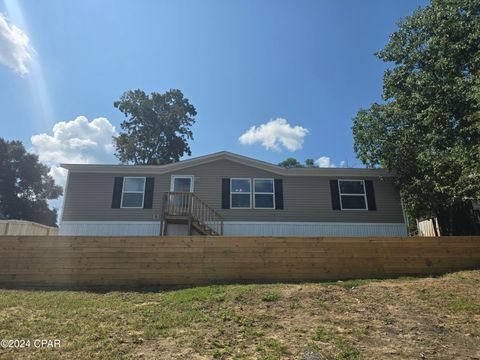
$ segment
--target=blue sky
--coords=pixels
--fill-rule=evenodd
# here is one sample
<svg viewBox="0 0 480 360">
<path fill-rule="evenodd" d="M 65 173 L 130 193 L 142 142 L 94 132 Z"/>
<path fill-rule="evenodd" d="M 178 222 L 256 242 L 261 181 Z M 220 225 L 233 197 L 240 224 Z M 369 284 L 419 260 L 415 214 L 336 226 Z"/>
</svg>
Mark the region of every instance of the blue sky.
<svg viewBox="0 0 480 360">
<path fill-rule="evenodd" d="M 226 150 L 275 163 L 291 156 L 301 159 L 325 157 L 323 165 L 338 165 L 345 160 L 349 166 L 362 166 L 353 153 L 351 122 L 358 109 L 380 100 L 383 70 L 388 66 L 372 55 L 386 44 L 398 21 L 427 2 L 417 0 L 387 1 L 383 0 L 347 1 L 128 1 L 0 0 L 0 11 L 3 15 L 3 36 L 0 30 L 0 137 L 22 140 L 28 148 L 39 153 L 42 160 L 55 167 L 56 162 L 114 162 L 111 148 L 106 143 L 124 117 L 112 104 L 126 90 L 139 88 L 148 92 L 163 92 L 171 88 L 179 88 L 197 109 L 197 122 L 193 128 L 192 156 L 198 156 L 217 151 Z M 253 126 L 257 127 L 244 144 L 238 138 Z M 260 126 L 278 118 L 284 119 L 265 128 Z"/>
</svg>

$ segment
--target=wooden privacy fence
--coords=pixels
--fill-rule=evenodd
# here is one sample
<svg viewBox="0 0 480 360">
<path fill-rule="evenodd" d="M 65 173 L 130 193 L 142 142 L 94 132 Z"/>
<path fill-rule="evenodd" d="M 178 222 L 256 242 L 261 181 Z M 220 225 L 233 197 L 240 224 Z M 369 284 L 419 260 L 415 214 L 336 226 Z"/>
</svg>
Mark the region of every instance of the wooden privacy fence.
<svg viewBox="0 0 480 360">
<path fill-rule="evenodd" d="M 39 236 L 48 235 L 58 235 L 59 229 L 56 227 L 52 227 L 37 223 L 28 221 L 20 220 L 0 220 L 0 235 L 35 235 Z"/>
<path fill-rule="evenodd" d="M 57 237 L 0 236 L 0 283 L 4 286 L 82 286 L 105 285 L 109 286 L 136 285 L 196 284 L 222 282 L 251 281 L 326 280 L 357 278 L 378 278 L 402 275 L 427 274 L 437 274 L 456 270 L 480 268 L 480 237 L 457 237 L 363 238 L 326 237 L 322 238 L 233 237 Z"/>
</svg>

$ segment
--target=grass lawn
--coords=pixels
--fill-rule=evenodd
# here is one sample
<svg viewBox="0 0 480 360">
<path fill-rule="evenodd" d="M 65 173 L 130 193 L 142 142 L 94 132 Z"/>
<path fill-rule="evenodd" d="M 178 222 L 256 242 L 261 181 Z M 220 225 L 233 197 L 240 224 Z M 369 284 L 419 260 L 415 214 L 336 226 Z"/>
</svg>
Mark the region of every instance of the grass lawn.
<svg viewBox="0 0 480 360">
<path fill-rule="evenodd" d="M 480 271 L 465 271 L 434 278 L 405 278 L 390 280 L 369 280 L 323 283 L 205 286 L 180 289 L 144 289 L 136 291 L 80 291 L 0 290 L 0 339 L 59 339 L 61 344 L 59 349 L 38 349 L 33 347 L 20 349 L 0 349 L 0 359 L 39 358 L 62 358 L 66 359 L 89 358 L 113 359 L 126 358 L 163 359 L 362 359 L 378 358 L 417 359 L 472 359 L 480 357 Z"/>
</svg>

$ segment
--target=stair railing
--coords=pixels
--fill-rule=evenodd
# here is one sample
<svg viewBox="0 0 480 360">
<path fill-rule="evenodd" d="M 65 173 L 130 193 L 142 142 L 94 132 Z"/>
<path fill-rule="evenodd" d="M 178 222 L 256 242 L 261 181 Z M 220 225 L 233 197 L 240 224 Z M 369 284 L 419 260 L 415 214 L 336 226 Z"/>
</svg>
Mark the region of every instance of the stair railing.
<svg viewBox="0 0 480 360">
<path fill-rule="evenodd" d="M 217 235 L 223 235 L 223 218 L 221 215 L 195 194 L 191 192 L 165 192 L 164 197 L 164 216 L 184 216 L 191 217 L 191 220 L 197 222 L 200 226 L 204 226 L 208 229 L 212 230 Z"/>
</svg>

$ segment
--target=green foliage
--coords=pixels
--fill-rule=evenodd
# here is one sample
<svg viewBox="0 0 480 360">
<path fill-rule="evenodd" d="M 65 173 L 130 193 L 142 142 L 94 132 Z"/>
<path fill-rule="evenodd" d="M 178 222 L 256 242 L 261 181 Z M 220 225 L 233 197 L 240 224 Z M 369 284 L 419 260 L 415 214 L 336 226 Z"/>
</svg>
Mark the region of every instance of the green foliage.
<svg viewBox="0 0 480 360">
<path fill-rule="evenodd" d="M 162 94 L 153 92 L 149 95 L 140 90 L 128 91 L 123 94 L 119 101 L 114 102 L 114 106 L 122 112 L 126 118 L 120 125 L 123 132 L 113 139 L 116 146 L 116 156 L 123 163 L 159 165 L 177 162 L 185 154 L 191 155 L 191 151 L 187 141 L 194 138 L 190 128 L 195 123 L 196 109 L 183 94 L 180 90 L 172 89 Z"/>
<path fill-rule="evenodd" d="M 318 326 L 314 333 L 312 337 L 312 340 L 326 343 L 330 342 L 334 338 L 333 336 L 324 326 L 320 325 L 321 326 Z"/>
<path fill-rule="evenodd" d="M 278 293 L 274 292 L 268 292 L 264 294 L 263 294 L 261 299 L 265 302 L 274 302 L 279 300 L 280 299 L 280 295 Z"/>
<path fill-rule="evenodd" d="M 480 200 L 480 2 L 476 0 L 453 0 L 445 1 L 433 0 L 431 5 L 417 11 L 399 23 L 399 29 L 391 35 L 389 43 L 377 55 L 380 59 L 394 65 L 384 73 L 383 98 L 385 102 L 359 111 L 353 122 L 354 147 L 358 158 L 369 167 L 380 166 L 397 170 L 397 178 L 407 210 L 414 216 L 436 214 L 443 208 L 451 207 L 456 203 Z"/>
<path fill-rule="evenodd" d="M 56 209 L 51 210 L 48 206 L 47 200 L 56 199 L 62 195 L 62 188 L 55 183 L 52 177 L 48 174 L 50 169 L 38 161 L 38 156 L 27 152 L 21 141 L 6 141 L 0 137 L 0 215 L 9 219 L 19 219 L 32 221 L 56 227 L 57 213 Z"/>
<path fill-rule="evenodd" d="M 305 165 L 299 162 L 297 159 L 290 157 L 279 163 L 277 164 L 280 166 L 286 168 L 303 168 L 307 167 L 308 168 L 315 167 L 313 159 L 306 159 L 305 161 Z"/>
<path fill-rule="evenodd" d="M 335 359 L 348 359 L 352 360 L 361 358 L 360 357 L 360 351 L 352 345 L 343 339 L 339 338 L 335 343 L 335 344 L 340 351 L 339 352 L 335 357 Z"/>
<path fill-rule="evenodd" d="M 224 301 L 225 297 L 225 289 L 221 286 L 212 285 L 210 286 L 199 286 L 199 287 L 183 289 L 182 291 L 172 292 L 167 295 L 166 297 L 166 301 L 186 303 L 194 301 L 211 301 L 220 302 Z"/>
<path fill-rule="evenodd" d="M 329 331 L 325 326 L 321 325 L 316 328 L 315 332 L 312 337 L 312 340 L 317 341 L 324 343 L 334 343 L 337 350 L 337 354 L 332 358 L 337 359 L 356 359 L 360 358 L 360 354 L 359 350 L 352 345 L 346 340 L 340 336 L 335 334 Z"/>
<path fill-rule="evenodd" d="M 299 161 L 294 158 L 290 158 L 292 157 L 288 158 L 278 164 L 279 166 L 287 168 L 301 168 L 306 167 L 299 162 Z"/>
<path fill-rule="evenodd" d="M 286 347 L 277 340 L 272 338 L 269 338 L 257 345 L 256 349 L 259 354 L 258 360 L 278 360 L 283 358 L 286 353 L 287 355 Z"/>
<path fill-rule="evenodd" d="M 472 315 L 480 313 L 480 302 L 476 301 L 469 298 L 457 297 L 453 301 L 448 304 L 448 307 L 452 312 L 457 313 L 463 313 L 461 312 L 471 313 Z"/>
<path fill-rule="evenodd" d="M 357 287 L 366 285 L 376 281 L 378 281 L 374 279 L 352 279 L 354 280 L 339 281 L 335 282 L 334 285 L 347 289 L 351 289 Z"/>
</svg>

